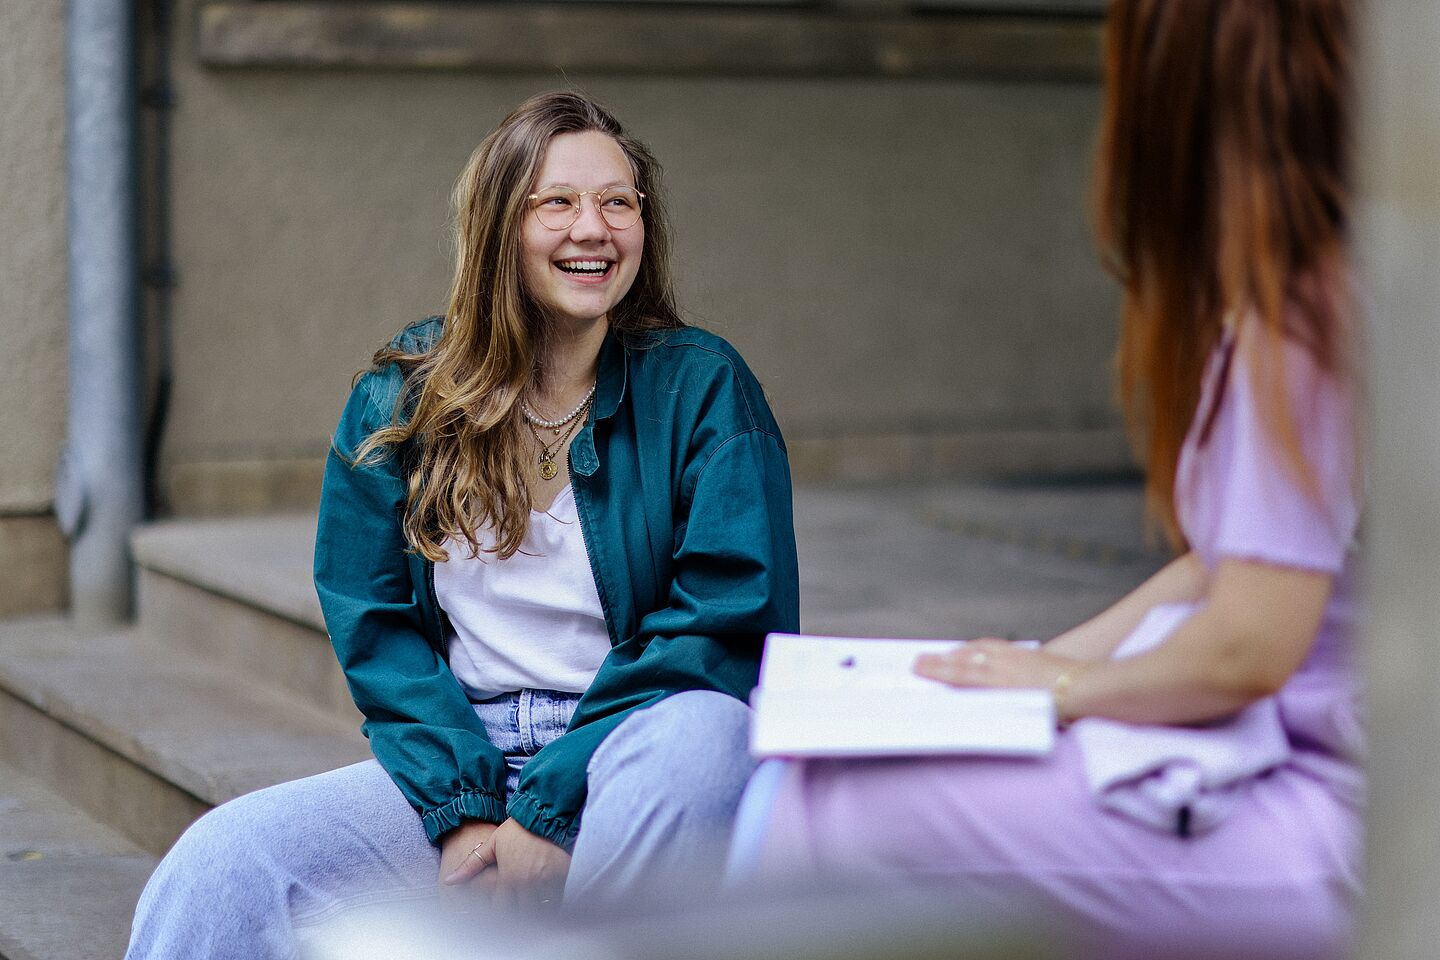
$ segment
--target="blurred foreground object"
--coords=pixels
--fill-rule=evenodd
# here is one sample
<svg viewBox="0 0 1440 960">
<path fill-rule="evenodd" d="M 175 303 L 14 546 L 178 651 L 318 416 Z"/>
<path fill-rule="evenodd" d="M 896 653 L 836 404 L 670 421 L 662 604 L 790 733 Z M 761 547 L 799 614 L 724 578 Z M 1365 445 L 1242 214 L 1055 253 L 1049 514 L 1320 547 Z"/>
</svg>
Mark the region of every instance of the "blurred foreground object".
<svg viewBox="0 0 1440 960">
<path fill-rule="evenodd" d="M 754 960 L 783 957 L 798 960 L 1052 960 L 1066 956 L 1032 924 L 1023 930 L 1016 921 L 968 916 L 942 898 L 916 893 L 868 892 L 765 895 L 761 892 L 701 905 L 667 907 L 651 898 L 631 912 L 553 916 L 492 911 L 461 902 L 390 904 L 353 912 L 303 935 L 302 960 L 483 960 L 523 956 L 530 960 Z"/>
<path fill-rule="evenodd" d="M 1358 265 L 1373 295 L 1371 382 L 1374 386 L 1375 466 L 1369 534 L 1371 622 L 1367 655 L 1372 719 L 1371 798 L 1368 820 L 1368 897 L 1357 956 L 1404 960 L 1435 957 L 1440 935 L 1440 915 L 1434 908 L 1433 891 L 1440 876 L 1440 802 L 1440 751 L 1433 732 L 1440 727 L 1440 661 L 1435 652 L 1440 625 L 1440 594 L 1434 589 L 1440 558 L 1440 430 L 1440 383 L 1434 374 L 1440 355 L 1440 188 L 1440 64 L 1433 54 L 1440 45 L 1440 6 L 1414 0 L 1375 0 L 1364 5 L 1359 171 L 1363 202 L 1358 211 Z"/>
</svg>

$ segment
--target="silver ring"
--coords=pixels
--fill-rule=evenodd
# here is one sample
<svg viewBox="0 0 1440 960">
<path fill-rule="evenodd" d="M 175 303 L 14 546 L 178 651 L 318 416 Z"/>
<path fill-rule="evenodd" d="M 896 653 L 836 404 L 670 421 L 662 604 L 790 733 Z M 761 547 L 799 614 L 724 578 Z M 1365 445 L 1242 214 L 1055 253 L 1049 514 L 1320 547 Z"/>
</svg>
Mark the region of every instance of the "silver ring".
<svg viewBox="0 0 1440 960">
<path fill-rule="evenodd" d="M 988 657 L 986 653 L 982 651 L 978 651 L 973 654 L 970 659 L 972 664 L 975 666 L 982 666 L 988 661 Z"/>
</svg>

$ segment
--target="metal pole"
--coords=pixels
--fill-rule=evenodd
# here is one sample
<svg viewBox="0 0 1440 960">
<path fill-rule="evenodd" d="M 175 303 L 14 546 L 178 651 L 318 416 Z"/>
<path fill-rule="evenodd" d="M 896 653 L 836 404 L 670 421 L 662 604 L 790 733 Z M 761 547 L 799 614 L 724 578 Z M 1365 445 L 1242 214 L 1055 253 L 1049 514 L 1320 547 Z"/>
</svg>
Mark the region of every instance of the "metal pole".
<svg viewBox="0 0 1440 960">
<path fill-rule="evenodd" d="M 129 617 L 132 593 L 129 536 L 143 512 L 143 449 L 137 183 L 137 117 L 134 70 L 135 22 L 132 0 L 69 0 L 67 15 L 67 112 L 69 380 L 67 438 L 57 482 L 57 513 L 70 541 L 71 615 L 82 624 L 116 623 Z"/>
</svg>

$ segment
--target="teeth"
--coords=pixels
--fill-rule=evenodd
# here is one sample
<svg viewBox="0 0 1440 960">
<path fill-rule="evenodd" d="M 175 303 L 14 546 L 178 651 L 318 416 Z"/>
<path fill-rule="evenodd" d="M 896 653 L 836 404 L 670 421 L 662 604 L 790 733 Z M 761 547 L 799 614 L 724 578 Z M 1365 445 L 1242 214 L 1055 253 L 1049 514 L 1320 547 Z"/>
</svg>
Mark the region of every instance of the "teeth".
<svg viewBox="0 0 1440 960">
<path fill-rule="evenodd" d="M 589 274 L 604 274 L 609 268 L 610 262 L 606 260 L 569 260 L 558 262 L 558 266 L 567 272 Z"/>
</svg>

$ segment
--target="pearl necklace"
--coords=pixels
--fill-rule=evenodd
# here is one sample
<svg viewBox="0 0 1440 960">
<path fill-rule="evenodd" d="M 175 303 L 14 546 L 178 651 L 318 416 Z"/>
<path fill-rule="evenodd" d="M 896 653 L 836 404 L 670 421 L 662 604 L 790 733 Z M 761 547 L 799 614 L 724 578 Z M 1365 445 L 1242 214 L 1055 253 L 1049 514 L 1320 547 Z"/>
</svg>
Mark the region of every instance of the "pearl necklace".
<svg viewBox="0 0 1440 960">
<path fill-rule="evenodd" d="M 552 430 L 557 437 L 560 430 L 583 412 L 592 400 L 597 386 L 593 382 L 589 390 L 575 408 L 562 418 L 553 421 L 545 419 L 535 414 L 526 401 L 522 401 L 521 405 L 523 414 L 526 420 L 534 426 Z"/>
<path fill-rule="evenodd" d="M 557 475 L 558 467 L 555 461 L 556 456 L 579 424 L 577 414 L 589 408 L 590 400 L 588 396 L 579 409 L 569 416 L 570 424 L 562 433 L 556 428 L 555 433 L 556 438 L 548 444 L 543 440 L 534 423 L 527 421 L 527 425 L 539 448 L 538 462 L 538 473 L 543 480 L 549 481 Z"/>
</svg>

